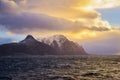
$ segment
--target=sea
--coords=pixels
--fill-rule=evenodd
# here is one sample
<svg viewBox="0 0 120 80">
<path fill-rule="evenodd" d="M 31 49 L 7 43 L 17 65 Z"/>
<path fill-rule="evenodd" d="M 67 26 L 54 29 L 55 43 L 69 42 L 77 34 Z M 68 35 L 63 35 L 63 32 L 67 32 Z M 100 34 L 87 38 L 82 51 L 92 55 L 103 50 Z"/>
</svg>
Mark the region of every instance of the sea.
<svg viewBox="0 0 120 80">
<path fill-rule="evenodd" d="M 0 80 L 120 80 L 120 56 L 116 55 L 108 56 L 90 55 L 60 55 L 56 56 L 52 55 L 47 56 L 41 55 L 43 56 L 36 55 L 38 56 L 14 56 L 0 57 Z"/>
</svg>

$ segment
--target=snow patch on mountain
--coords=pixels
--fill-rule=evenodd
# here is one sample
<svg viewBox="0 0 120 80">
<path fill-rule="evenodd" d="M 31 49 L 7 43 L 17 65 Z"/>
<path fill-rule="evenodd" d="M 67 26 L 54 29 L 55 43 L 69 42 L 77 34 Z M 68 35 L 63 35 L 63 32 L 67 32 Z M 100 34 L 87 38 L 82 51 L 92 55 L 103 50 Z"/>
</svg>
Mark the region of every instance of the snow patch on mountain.
<svg viewBox="0 0 120 80">
<path fill-rule="evenodd" d="M 46 37 L 48 38 L 39 39 L 40 41 L 49 45 L 54 46 L 55 46 L 55 43 L 58 44 L 58 47 L 61 48 L 65 41 L 69 41 L 68 40 L 65 36 L 61 35 L 53 35 L 55 36 Z"/>
</svg>

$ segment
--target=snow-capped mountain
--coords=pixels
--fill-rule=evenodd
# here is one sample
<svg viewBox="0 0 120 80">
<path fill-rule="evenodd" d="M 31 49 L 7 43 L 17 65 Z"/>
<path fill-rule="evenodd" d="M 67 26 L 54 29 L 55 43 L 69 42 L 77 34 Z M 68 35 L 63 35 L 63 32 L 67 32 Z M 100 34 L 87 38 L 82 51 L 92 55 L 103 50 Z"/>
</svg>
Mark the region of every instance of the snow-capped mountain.
<svg viewBox="0 0 120 80">
<path fill-rule="evenodd" d="M 72 41 L 68 40 L 65 36 L 61 35 L 57 35 L 50 37 L 41 39 L 41 41 L 36 40 L 33 36 L 29 35 L 25 38 L 25 39 L 17 43 L 13 43 L 5 44 L 0 45 L 0 56 L 7 56 L 11 55 L 9 56 L 17 55 L 15 56 L 24 55 L 82 55 L 86 54 L 86 53 L 83 48 L 76 43 L 75 43 Z"/>
<path fill-rule="evenodd" d="M 63 43 L 66 41 L 68 41 L 68 40 L 65 36 L 61 35 L 55 35 L 45 38 L 40 39 L 40 41 L 44 43 L 54 47 L 55 45 L 56 43 L 60 49 L 61 48 Z"/>
<path fill-rule="evenodd" d="M 74 55 L 75 54 L 76 55 L 81 54 L 85 55 L 83 54 L 87 54 L 83 48 L 83 47 L 76 43 L 67 39 L 64 35 L 55 35 L 53 36 L 41 39 L 39 40 L 42 42 L 49 45 L 55 49 L 58 54 L 63 55 L 70 55 L 68 54 Z"/>
</svg>

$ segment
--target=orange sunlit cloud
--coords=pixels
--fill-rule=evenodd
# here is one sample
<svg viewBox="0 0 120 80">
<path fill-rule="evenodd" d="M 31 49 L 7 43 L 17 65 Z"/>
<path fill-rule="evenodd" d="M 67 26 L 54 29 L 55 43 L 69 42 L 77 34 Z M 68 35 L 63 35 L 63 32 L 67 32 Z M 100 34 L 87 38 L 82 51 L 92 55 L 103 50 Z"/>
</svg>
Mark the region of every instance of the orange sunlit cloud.
<svg viewBox="0 0 120 80">
<path fill-rule="evenodd" d="M 73 21 L 81 23 L 83 23 L 79 25 L 87 25 L 89 27 L 105 27 L 110 29 L 111 27 L 111 26 L 108 21 L 103 21 L 101 17 L 101 14 L 94 9 L 98 9 L 109 8 L 116 7 L 116 3 L 118 7 L 119 1 L 120 0 L 114 0 L 116 1 L 110 0 L 111 1 L 105 0 L 106 1 L 100 0 L 73 0 L 75 1 L 71 0 L 65 0 L 67 1 L 61 0 L 60 1 L 56 0 L 47 1 L 47 2 L 43 0 L 40 1 L 36 0 L 36 2 L 32 1 L 27 3 L 29 3 L 30 4 L 26 6 L 26 9 L 28 12 L 40 14 L 44 14 L 55 17 Z M 111 5 L 113 7 L 105 6 L 107 5 Z"/>
</svg>

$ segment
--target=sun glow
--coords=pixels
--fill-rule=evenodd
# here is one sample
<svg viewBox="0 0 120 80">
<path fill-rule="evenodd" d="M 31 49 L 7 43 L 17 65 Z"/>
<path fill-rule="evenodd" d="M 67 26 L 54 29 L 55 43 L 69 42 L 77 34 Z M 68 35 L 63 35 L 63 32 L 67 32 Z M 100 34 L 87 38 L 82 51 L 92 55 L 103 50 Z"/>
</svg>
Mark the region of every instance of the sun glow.
<svg viewBox="0 0 120 80">
<path fill-rule="evenodd" d="M 112 8 L 120 6 L 120 0 L 94 0 L 94 3 L 93 1 L 92 6 L 96 9 L 101 9 Z"/>
<path fill-rule="evenodd" d="M 85 31 L 81 31 L 76 33 L 69 33 L 65 34 L 66 37 L 67 35 L 69 39 L 77 40 L 81 40 L 79 39 L 84 40 L 86 39 L 87 40 L 93 38 L 95 38 L 97 35 L 98 34 L 94 31 L 92 31 L 92 32 L 88 30 L 83 30 Z"/>
<path fill-rule="evenodd" d="M 93 30 L 92 32 L 87 30 L 81 32 L 78 34 L 84 38 L 91 38 L 96 36 L 97 35 Z"/>
<path fill-rule="evenodd" d="M 81 8 L 88 11 L 91 10 L 97 9 L 101 9 L 114 8 L 120 6 L 120 0 L 91 0 L 91 2 L 87 3 L 90 5 L 85 5 L 84 3 L 84 6 L 78 6 L 77 10 L 78 9 L 82 9 Z"/>
<path fill-rule="evenodd" d="M 82 8 L 87 11 L 89 11 L 95 9 L 91 6 L 87 6 L 87 7 Z"/>
</svg>

